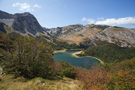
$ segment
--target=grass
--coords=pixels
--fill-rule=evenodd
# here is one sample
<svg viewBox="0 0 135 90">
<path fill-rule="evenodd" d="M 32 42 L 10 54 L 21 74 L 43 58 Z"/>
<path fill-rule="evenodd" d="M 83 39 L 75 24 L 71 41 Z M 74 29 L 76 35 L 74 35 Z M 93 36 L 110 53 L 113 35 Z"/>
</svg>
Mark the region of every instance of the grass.
<svg viewBox="0 0 135 90">
<path fill-rule="evenodd" d="M 82 86 L 83 87 L 79 81 L 77 80 L 75 80 L 68 78 L 65 77 L 65 78 L 57 80 L 48 80 L 38 77 L 31 80 L 27 80 L 22 77 L 17 78 L 13 78 L 13 76 L 11 75 L 6 75 L 2 74 L 4 75 L 0 75 L 1 80 L 0 81 L 0 90 L 82 90 Z"/>
</svg>

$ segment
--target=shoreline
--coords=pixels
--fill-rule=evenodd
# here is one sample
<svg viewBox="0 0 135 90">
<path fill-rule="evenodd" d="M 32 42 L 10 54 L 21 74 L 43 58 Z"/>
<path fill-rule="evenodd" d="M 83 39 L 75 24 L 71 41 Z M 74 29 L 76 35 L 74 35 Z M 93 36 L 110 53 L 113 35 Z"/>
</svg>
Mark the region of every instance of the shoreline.
<svg viewBox="0 0 135 90">
<path fill-rule="evenodd" d="M 73 53 L 72 52 L 72 56 L 79 58 L 82 58 L 76 55 L 78 54 L 82 54 L 84 52 L 82 51 L 78 51 Z"/>
<path fill-rule="evenodd" d="M 104 64 L 104 62 L 100 59 L 96 57 L 91 56 L 87 56 L 85 57 L 90 57 L 95 59 L 99 61 L 103 66 Z"/>
<path fill-rule="evenodd" d="M 77 52 L 72 53 L 72 56 L 79 58 L 82 58 L 76 55 L 78 54 L 83 54 L 85 52 L 81 51 L 77 51 Z M 83 56 L 85 57 L 89 57 L 93 58 L 97 60 L 103 65 L 104 65 L 104 62 L 100 59 L 96 57 L 90 56 Z M 64 49 L 62 50 L 56 50 L 52 53 L 64 52 L 68 49 Z"/>
<path fill-rule="evenodd" d="M 78 58 L 82 58 L 76 55 L 78 54 L 81 54 L 85 52 L 82 51 L 77 51 L 79 52 L 75 52 L 71 55 Z M 83 56 L 85 57 L 89 57 L 93 58 L 97 60 L 102 64 L 104 65 L 104 62 L 100 59 L 96 57 L 90 56 Z"/>
<path fill-rule="evenodd" d="M 56 50 L 52 53 L 64 52 L 68 49 L 64 49 L 62 50 Z"/>
</svg>

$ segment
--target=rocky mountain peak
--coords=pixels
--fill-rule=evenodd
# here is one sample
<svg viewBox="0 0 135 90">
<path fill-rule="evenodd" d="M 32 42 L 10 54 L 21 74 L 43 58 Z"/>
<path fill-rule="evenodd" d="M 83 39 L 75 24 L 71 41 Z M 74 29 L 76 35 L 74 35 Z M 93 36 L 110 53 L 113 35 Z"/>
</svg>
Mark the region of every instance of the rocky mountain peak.
<svg viewBox="0 0 135 90">
<path fill-rule="evenodd" d="M 28 12 L 23 12 L 25 13 L 18 13 L 14 14 L 14 18 L 15 17 L 19 16 L 17 17 L 22 16 L 20 17 L 24 16 L 22 17 L 29 16 L 35 17 L 33 15 Z"/>
<path fill-rule="evenodd" d="M 0 19 L 12 19 L 13 17 L 13 15 L 0 10 Z"/>
<path fill-rule="evenodd" d="M 14 14 L 14 20 L 13 25 L 12 25 L 14 29 L 23 33 L 29 32 L 30 33 L 34 34 L 34 35 L 38 32 L 39 32 L 43 33 L 43 29 L 40 25 L 35 17 L 31 14 L 27 12 L 25 13 L 20 13 Z"/>
<path fill-rule="evenodd" d="M 38 22 L 36 18 L 33 16 L 35 15 L 33 15 L 28 12 L 23 13 L 19 13 L 13 14 L 14 15 L 1 11 L 0 12 L 0 22 L 5 24 L 6 25 L 8 26 L 5 26 L 11 28 L 7 30 L 8 29 L 4 29 L 8 32 L 17 32 L 23 35 L 30 35 L 35 37 L 38 36 L 42 35 L 48 37 L 49 35 L 46 31 L 46 30 L 42 28 L 42 27 Z"/>
</svg>

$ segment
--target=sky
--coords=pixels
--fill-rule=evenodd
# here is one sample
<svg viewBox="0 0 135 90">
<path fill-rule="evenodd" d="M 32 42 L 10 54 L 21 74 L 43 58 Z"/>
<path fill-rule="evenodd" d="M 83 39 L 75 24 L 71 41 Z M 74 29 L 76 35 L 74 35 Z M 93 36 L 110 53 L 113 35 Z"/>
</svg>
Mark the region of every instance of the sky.
<svg viewBox="0 0 135 90">
<path fill-rule="evenodd" d="M 0 0 L 0 10 L 13 14 L 16 13 L 20 13 L 29 12 L 35 16 L 39 22 L 41 26 L 45 27 L 50 28 L 60 27 L 75 24 L 84 24 L 82 25 L 91 24 L 104 25 L 117 26 L 131 28 L 135 28 L 135 0 Z"/>
</svg>

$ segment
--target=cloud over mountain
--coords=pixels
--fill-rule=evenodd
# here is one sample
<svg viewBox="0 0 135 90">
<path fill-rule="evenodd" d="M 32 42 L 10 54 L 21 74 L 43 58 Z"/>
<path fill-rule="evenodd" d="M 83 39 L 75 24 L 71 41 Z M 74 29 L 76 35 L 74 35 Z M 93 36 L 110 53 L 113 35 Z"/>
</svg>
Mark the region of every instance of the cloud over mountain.
<svg viewBox="0 0 135 90">
<path fill-rule="evenodd" d="M 116 26 L 121 25 L 135 25 L 135 17 L 127 17 L 121 18 L 115 19 L 117 18 L 104 19 L 103 17 L 99 17 L 98 16 L 97 21 L 93 19 L 89 18 L 87 18 L 83 17 L 81 21 L 84 22 L 88 22 L 86 23 L 91 24 L 104 25 Z"/>
<path fill-rule="evenodd" d="M 81 21 L 85 21 L 89 23 L 90 24 L 94 24 L 95 20 L 93 19 L 83 17 Z"/>
<path fill-rule="evenodd" d="M 12 6 L 15 7 L 19 7 L 19 10 L 22 11 L 26 11 L 31 12 L 35 11 L 35 8 L 41 8 L 41 6 L 37 4 L 31 5 L 30 4 L 25 2 L 26 3 L 20 3 L 16 2 L 18 3 L 13 3 Z"/>
<path fill-rule="evenodd" d="M 135 25 L 135 17 L 126 17 L 124 18 L 119 18 L 117 19 L 113 18 L 100 21 L 98 21 L 94 24 L 105 25 L 110 25 L 114 26 L 117 25 L 115 26 L 120 25 Z"/>
</svg>

